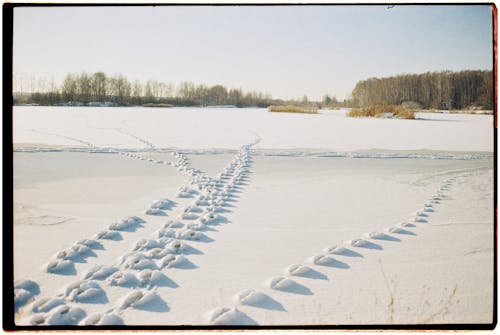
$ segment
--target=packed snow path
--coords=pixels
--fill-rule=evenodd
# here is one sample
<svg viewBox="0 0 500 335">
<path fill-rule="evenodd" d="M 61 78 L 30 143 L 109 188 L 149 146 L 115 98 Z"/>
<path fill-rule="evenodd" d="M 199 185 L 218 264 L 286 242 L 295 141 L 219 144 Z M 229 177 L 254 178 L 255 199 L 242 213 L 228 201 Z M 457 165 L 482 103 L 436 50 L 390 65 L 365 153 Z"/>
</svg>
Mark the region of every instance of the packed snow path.
<svg viewBox="0 0 500 335">
<path fill-rule="evenodd" d="M 227 219 L 221 214 L 232 199 L 234 191 L 240 189 L 249 178 L 251 161 L 249 150 L 260 140 L 242 146 L 234 158 L 216 178 L 207 177 L 199 170 L 193 168 L 186 157 L 178 152 L 172 152 L 175 162 L 165 162 L 122 151 L 108 151 L 132 158 L 173 166 L 190 177 L 188 184 L 180 187 L 176 196 L 179 202 L 191 201 L 185 207 L 174 210 L 178 202 L 164 198 L 148 205 L 142 218 L 138 216 L 126 217 L 109 225 L 92 237 L 79 240 L 69 247 L 56 253 L 40 270 L 57 275 L 71 274 L 75 272 L 74 262 L 84 262 L 89 257 L 98 257 L 97 253 L 104 252 L 100 240 L 122 241 L 121 232 L 135 233 L 140 237 L 140 228 L 148 224 L 148 216 L 167 216 L 167 212 L 172 219 L 167 219 L 152 236 L 141 238 L 131 247 L 130 251 L 122 255 L 115 264 L 104 265 L 100 264 L 92 266 L 82 273 L 81 280 L 68 284 L 57 296 L 34 299 L 23 312 L 23 319 L 34 325 L 89 325 L 122 324 L 120 313 L 127 308 L 140 308 L 150 304 L 162 304 L 163 299 L 154 292 L 157 286 L 178 286 L 166 276 L 170 268 L 188 269 L 196 266 L 189 261 L 188 254 L 197 253 L 197 249 L 190 246 L 186 241 L 208 242 L 213 240 L 203 233 L 211 227 L 226 223 Z M 20 280 L 15 283 L 15 303 L 17 311 L 40 293 L 38 284 L 29 280 Z M 120 301 L 110 301 L 107 294 L 113 287 L 124 288 L 130 293 L 120 294 Z M 105 304 L 113 306 L 99 313 L 88 314 L 85 307 L 89 304 Z M 154 145 L 134 135 L 130 135 L 154 149 Z M 85 142 L 89 147 L 98 148 L 90 143 Z M 70 138 L 81 143 L 85 141 Z"/>
</svg>

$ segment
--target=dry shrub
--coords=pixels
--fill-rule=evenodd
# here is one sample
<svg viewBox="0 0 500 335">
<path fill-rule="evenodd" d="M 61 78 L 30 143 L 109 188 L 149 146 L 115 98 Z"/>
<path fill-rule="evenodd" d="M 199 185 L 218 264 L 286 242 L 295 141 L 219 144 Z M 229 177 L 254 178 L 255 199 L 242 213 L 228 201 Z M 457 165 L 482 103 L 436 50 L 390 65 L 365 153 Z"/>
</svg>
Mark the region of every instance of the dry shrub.
<svg viewBox="0 0 500 335">
<path fill-rule="evenodd" d="M 317 107 L 305 106 L 297 106 L 293 105 L 277 106 L 273 105 L 268 107 L 268 111 L 271 112 L 279 112 L 296 113 L 318 114 L 318 111 Z"/>
<path fill-rule="evenodd" d="M 355 108 L 351 109 L 351 111 L 347 113 L 347 116 L 352 117 L 367 117 L 384 118 L 393 117 L 403 119 L 415 119 L 415 111 L 411 110 L 398 106 L 383 103 L 379 103 L 372 106 L 364 108 Z"/>
</svg>

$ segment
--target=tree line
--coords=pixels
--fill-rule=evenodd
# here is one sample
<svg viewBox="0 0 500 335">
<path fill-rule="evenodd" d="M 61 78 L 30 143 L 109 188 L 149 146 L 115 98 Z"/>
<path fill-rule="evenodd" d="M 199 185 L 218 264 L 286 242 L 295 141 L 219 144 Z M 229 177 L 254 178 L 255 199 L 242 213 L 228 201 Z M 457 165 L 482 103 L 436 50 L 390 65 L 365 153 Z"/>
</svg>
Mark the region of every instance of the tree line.
<svg viewBox="0 0 500 335">
<path fill-rule="evenodd" d="M 358 82 L 353 90 L 351 99 L 338 101 L 335 96 L 325 95 L 321 101 L 310 101 L 305 95 L 300 99 L 291 100 L 275 99 L 270 94 L 252 91 L 246 92 L 239 88 L 227 88 L 222 85 L 209 86 L 190 82 L 182 82 L 178 85 L 152 80 L 144 82 L 136 80 L 131 82 L 122 74 L 110 76 L 101 71 L 90 74 L 83 72 L 78 74 L 68 73 L 60 86 L 54 85 L 54 80 L 48 81 L 39 78 L 14 76 L 15 91 L 13 95 L 15 104 L 61 105 L 90 105 L 104 103 L 119 106 L 138 106 L 154 104 L 169 106 L 204 106 L 231 105 L 239 107 L 267 107 L 271 105 L 285 105 L 308 106 L 321 108 L 328 107 L 366 107 L 381 103 L 428 109 L 458 109 L 479 108 L 493 110 L 493 71 L 467 71 L 456 72 L 446 71 L 418 74 L 406 74 L 383 78 L 372 78 Z"/>
<path fill-rule="evenodd" d="M 138 106 L 151 104 L 181 106 L 202 106 L 231 105 L 239 107 L 248 107 L 252 106 L 263 107 L 288 104 L 303 105 L 315 105 L 321 103 L 311 102 L 305 95 L 302 99 L 292 100 L 273 99 L 271 94 L 253 91 L 245 92 L 239 88 L 233 88 L 229 89 L 222 85 L 207 86 L 202 84 L 195 84 L 191 82 L 182 82 L 178 85 L 151 80 L 141 82 L 137 80 L 130 82 L 124 75 L 120 74 L 109 76 L 100 71 L 93 74 L 81 73 L 77 74 L 71 73 L 67 74 L 60 88 L 53 84 L 48 86 L 32 85 L 23 85 L 31 88 L 31 92 L 15 92 L 14 97 L 14 104 L 23 104 L 56 105 L 60 104 L 71 105 L 90 105 L 100 102 L 106 102 L 118 106 Z M 337 102 L 326 95 L 328 103 Z M 22 90 L 23 86 L 18 84 L 17 88 Z M 40 88 L 33 92 L 33 87 Z"/>
<path fill-rule="evenodd" d="M 440 109 L 444 110 L 478 108 L 489 110 L 493 109 L 493 71 L 473 70 L 457 72 L 446 71 L 418 74 L 406 74 L 383 78 L 372 78 L 358 82 L 353 90 L 351 104 L 356 107 L 366 107 L 381 103 L 386 103 L 396 105 L 406 105 L 413 107 L 428 109 Z"/>
</svg>

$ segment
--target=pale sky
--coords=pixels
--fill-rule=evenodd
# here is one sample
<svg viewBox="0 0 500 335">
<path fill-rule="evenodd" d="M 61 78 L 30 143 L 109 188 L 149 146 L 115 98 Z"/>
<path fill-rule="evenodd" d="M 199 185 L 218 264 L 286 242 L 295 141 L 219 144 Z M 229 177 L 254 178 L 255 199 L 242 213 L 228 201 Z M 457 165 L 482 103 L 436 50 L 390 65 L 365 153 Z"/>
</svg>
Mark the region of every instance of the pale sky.
<svg viewBox="0 0 500 335">
<path fill-rule="evenodd" d="M 492 18 L 490 5 L 459 6 L 431 5 L 396 6 L 390 9 L 385 6 L 344 6 L 226 6 L 106 7 L 55 7 L 15 8 L 14 13 L 14 72 L 32 74 L 61 82 L 67 73 L 95 72 L 100 70 L 110 75 L 122 73 L 132 81 L 152 79 L 177 84 L 184 81 L 210 85 L 216 84 L 273 94 L 273 98 L 300 98 L 305 94 L 311 99 L 319 99 L 325 94 L 334 95 L 341 100 L 349 94 L 359 80 L 405 73 L 420 73 L 430 71 L 476 69 L 492 70 Z"/>
</svg>

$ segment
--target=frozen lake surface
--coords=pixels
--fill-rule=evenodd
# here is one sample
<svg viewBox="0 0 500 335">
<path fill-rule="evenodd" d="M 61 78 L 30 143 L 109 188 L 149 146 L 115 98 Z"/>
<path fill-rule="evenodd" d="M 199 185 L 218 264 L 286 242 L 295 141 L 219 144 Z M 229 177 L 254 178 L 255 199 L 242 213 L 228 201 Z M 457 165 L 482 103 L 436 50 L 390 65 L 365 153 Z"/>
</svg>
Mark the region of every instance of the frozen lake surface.
<svg viewBox="0 0 500 335">
<path fill-rule="evenodd" d="M 281 113 L 270 113 L 264 108 L 121 108 L 63 107 L 14 107 L 14 143 L 38 143 L 75 146 L 75 145 L 122 148 L 149 148 L 153 146 L 161 148 L 202 149 L 238 149 L 241 145 L 251 142 L 256 138 L 262 138 L 254 149 L 311 149 L 329 151 L 355 151 L 371 149 L 414 150 L 428 149 L 446 151 L 493 151 L 493 115 L 472 115 L 421 113 L 417 114 L 418 120 L 374 119 L 344 117 L 347 110 L 320 110 L 320 115 Z"/>
<path fill-rule="evenodd" d="M 419 120 L 350 119 L 341 111 L 321 111 L 320 115 L 273 114 L 263 109 L 190 108 L 153 109 L 136 108 L 15 107 L 14 114 L 14 268 L 17 324 L 48 325 L 207 325 L 270 325 L 491 323 L 493 307 L 493 116 L 444 114 L 418 114 Z"/>
</svg>

